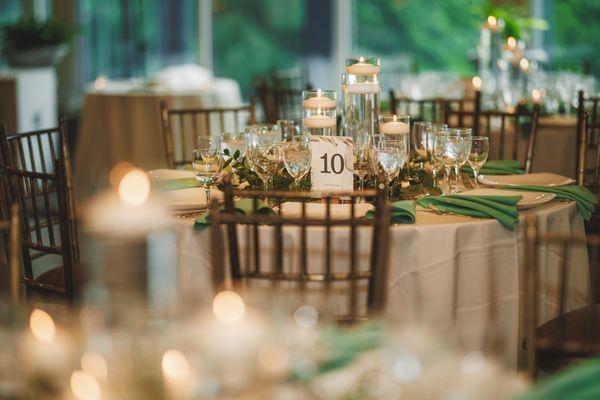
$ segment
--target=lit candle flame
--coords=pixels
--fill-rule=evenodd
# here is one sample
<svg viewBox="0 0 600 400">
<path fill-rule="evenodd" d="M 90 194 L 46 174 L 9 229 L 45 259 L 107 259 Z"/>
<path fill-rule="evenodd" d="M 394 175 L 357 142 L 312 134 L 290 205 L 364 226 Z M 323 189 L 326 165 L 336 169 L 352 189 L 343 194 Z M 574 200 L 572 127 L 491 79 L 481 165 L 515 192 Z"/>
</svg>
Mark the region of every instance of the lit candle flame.
<svg viewBox="0 0 600 400">
<path fill-rule="evenodd" d="M 511 48 L 515 48 L 517 43 L 516 39 L 512 36 L 507 38 L 507 45 Z"/>
<path fill-rule="evenodd" d="M 320 88 L 317 90 L 317 97 L 321 97 L 321 94 L 322 92 Z"/>
<path fill-rule="evenodd" d="M 101 397 L 101 390 L 100 386 L 94 377 L 88 373 L 83 371 L 77 370 L 79 371 L 75 371 L 71 374 L 70 385 L 71 389 L 75 397 L 79 400 L 99 400 Z"/>
<path fill-rule="evenodd" d="M 520 66 L 522 70 L 526 72 L 528 70 L 529 66 L 529 62 L 526 58 L 522 58 L 520 61 Z"/>
<path fill-rule="evenodd" d="M 54 341 L 56 329 L 55 324 L 51 316 L 46 312 L 42 310 L 38 309 L 34 309 L 30 317 L 30 329 L 33 336 L 39 341 L 43 343 L 50 343 Z"/>
<path fill-rule="evenodd" d="M 119 198 L 126 204 L 132 206 L 138 206 L 145 203 L 150 193 L 150 184 L 147 176 L 145 172 L 139 169 L 134 168 L 127 172 L 120 181 L 118 188 Z"/>
<path fill-rule="evenodd" d="M 482 79 L 478 76 L 474 76 L 472 79 L 472 84 L 475 90 L 479 90 L 481 88 L 482 84 Z"/>
<path fill-rule="evenodd" d="M 393 121 L 396 122 L 397 120 L 397 116 L 395 115 L 393 115 Z"/>
<path fill-rule="evenodd" d="M 533 89 L 532 92 L 532 98 L 534 101 L 536 103 L 540 101 L 542 95 L 540 90 L 536 89 Z"/>
<path fill-rule="evenodd" d="M 213 312 L 218 321 L 224 324 L 229 324 L 227 325 L 235 324 L 241 321 L 244 317 L 246 310 L 245 304 L 242 298 L 237 293 L 230 291 L 222 291 L 215 296 L 213 303 Z"/>
<path fill-rule="evenodd" d="M 493 26 L 497 25 L 497 20 L 495 16 L 490 15 L 489 17 L 488 15 L 487 21 L 489 25 Z"/>
<path fill-rule="evenodd" d="M 180 384 L 189 381 L 192 375 L 190 366 L 185 356 L 178 350 L 171 349 L 166 351 L 163 355 L 162 360 L 162 369 L 165 379 L 172 384 Z"/>
</svg>

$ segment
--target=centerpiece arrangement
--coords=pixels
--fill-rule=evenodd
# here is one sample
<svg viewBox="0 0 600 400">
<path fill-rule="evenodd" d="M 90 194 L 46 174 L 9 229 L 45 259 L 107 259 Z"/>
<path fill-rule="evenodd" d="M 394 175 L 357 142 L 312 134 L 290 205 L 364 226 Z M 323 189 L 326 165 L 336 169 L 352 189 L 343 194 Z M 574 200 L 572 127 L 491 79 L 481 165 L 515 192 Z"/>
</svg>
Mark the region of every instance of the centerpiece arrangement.
<svg viewBox="0 0 600 400">
<path fill-rule="evenodd" d="M 382 182 L 389 186 L 389 200 L 414 198 L 424 194 L 440 194 L 436 179 L 441 165 L 431 163 L 433 140 L 429 140 L 430 134 L 438 126 L 425 123 L 414 124 L 420 131 L 411 133 L 410 116 L 382 115 L 380 105 L 380 60 L 376 58 L 356 57 L 347 59 L 342 79 L 341 108 L 341 125 L 337 125 L 338 96 L 334 90 L 305 90 L 302 94 L 302 122 L 300 127 L 288 126 L 290 121 L 280 121 L 276 124 L 260 124 L 249 126 L 244 133 L 226 134 L 208 139 L 200 138 L 193 166 L 197 179 L 208 191 L 213 184 L 222 189 L 221 175 L 231 175 L 233 184 L 239 189 L 292 190 L 306 191 L 315 190 L 346 190 L 372 188 Z M 219 153 L 221 157 L 209 156 Z"/>
</svg>

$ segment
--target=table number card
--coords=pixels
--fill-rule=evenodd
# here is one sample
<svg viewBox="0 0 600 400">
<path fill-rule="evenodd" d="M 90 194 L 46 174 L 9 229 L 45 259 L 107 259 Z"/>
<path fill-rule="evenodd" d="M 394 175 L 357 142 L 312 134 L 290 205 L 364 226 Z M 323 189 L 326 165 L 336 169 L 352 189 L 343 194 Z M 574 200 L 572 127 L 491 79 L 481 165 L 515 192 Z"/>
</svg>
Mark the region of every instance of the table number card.
<svg viewBox="0 0 600 400">
<path fill-rule="evenodd" d="M 317 191 L 349 191 L 353 190 L 353 173 L 348 170 L 345 165 L 345 153 L 348 146 L 352 146 L 352 139 L 347 137 L 333 136 L 311 136 L 310 140 L 311 154 L 311 168 L 312 190 Z"/>
</svg>

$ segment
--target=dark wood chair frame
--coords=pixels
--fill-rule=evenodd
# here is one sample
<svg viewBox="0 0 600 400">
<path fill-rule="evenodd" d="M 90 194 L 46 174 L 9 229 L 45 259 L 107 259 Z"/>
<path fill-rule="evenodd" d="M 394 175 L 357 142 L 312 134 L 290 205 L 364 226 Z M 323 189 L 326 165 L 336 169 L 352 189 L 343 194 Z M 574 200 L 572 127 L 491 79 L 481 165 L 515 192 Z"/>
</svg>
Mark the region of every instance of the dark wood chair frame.
<svg viewBox="0 0 600 400">
<path fill-rule="evenodd" d="M 385 306 L 387 287 L 387 271 L 389 248 L 389 235 L 390 213 L 389 206 L 384 203 L 384 189 L 377 190 L 328 193 L 319 194 L 326 208 L 325 219 L 308 218 L 306 212 L 306 203 L 315 200 L 315 192 L 274 192 L 234 190 L 231 184 L 226 184 L 224 192 L 225 200 L 223 210 L 216 200 L 211 206 L 212 221 L 211 226 L 215 272 L 213 284 L 230 287 L 232 282 L 243 282 L 249 279 L 260 279 L 273 282 L 284 281 L 299 282 L 302 291 L 305 282 L 324 282 L 325 292 L 327 296 L 332 282 L 346 282 L 350 283 L 349 298 L 349 315 L 337 319 L 348 321 L 354 321 L 361 318 L 357 313 L 358 306 L 356 290 L 358 281 L 368 280 L 367 313 L 374 314 L 381 312 Z M 253 198 L 253 206 L 256 211 L 258 199 L 266 195 L 277 204 L 289 198 L 303 203 L 301 217 L 292 218 L 281 214 L 281 209 L 276 216 L 257 215 L 243 216 L 236 213 L 234 207 L 234 197 Z M 332 271 L 332 227 L 350 227 L 350 273 L 337 273 Z M 308 272 L 307 239 L 307 227 L 325 227 L 325 246 L 324 261 L 325 271 L 318 273 Z M 300 227 L 300 273 L 284 272 L 284 240 L 283 229 L 286 226 Z M 369 271 L 358 271 L 356 259 L 357 239 L 357 227 L 373 226 L 372 246 Z M 259 225 L 270 223 L 274 242 L 272 272 L 261 271 L 261 259 Z M 254 241 L 253 252 L 246 257 L 246 268 L 242 268 L 238 243 L 238 225 L 244 224 Z M 356 218 L 355 213 L 355 206 L 357 199 L 364 196 L 376 198 L 376 216 L 372 219 Z M 341 197 L 349 198 L 352 205 L 350 219 L 331 219 L 331 204 Z M 223 225 L 225 226 L 229 253 L 229 269 L 225 264 L 225 248 L 223 244 Z"/>
<path fill-rule="evenodd" d="M 591 254 L 590 259 L 590 287 L 587 307 L 600 307 L 598 295 L 600 280 L 600 276 L 596 263 L 600 246 L 600 235 L 582 236 L 571 236 L 538 232 L 535 217 L 531 216 L 526 220 L 525 273 L 525 296 L 524 319 L 526 330 L 526 362 L 528 375 L 533 379 L 537 377 L 538 358 L 580 358 L 592 356 L 600 356 L 600 344 L 589 340 L 582 342 L 566 338 L 567 322 L 568 314 L 565 309 L 568 279 L 568 263 L 567 259 L 570 249 L 575 246 L 587 247 Z M 559 245 L 559 254 L 561 261 L 559 268 L 560 284 L 558 317 L 550 322 L 556 322 L 557 328 L 554 337 L 539 337 L 537 322 L 539 277 L 538 254 L 540 245 Z M 600 322 L 591 318 L 585 319 L 586 331 L 600 333 Z"/>
<path fill-rule="evenodd" d="M 193 133 L 192 137 L 212 135 L 211 116 L 217 115 L 221 128 L 224 129 L 226 115 L 233 115 L 234 119 L 234 131 L 239 132 L 241 128 L 239 124 L 240 113 L 249 113 L 249 125 L 254 124 L 256 120 L 255 111 L 255 99 L 251 98 L 249 104 L 238 107 L 189 108 L 183 109 L 169 109 L 165 100 L 161 101 L 160 106 L 160 111 L 165 151 L 165 156 L 167 164 L 170 168 L 176 168 L 192 162 L 191 155 L 191 148 L 187 153 L 185 148 L 182 149 L 183 158 L 179 160 L 175 160 L 174 137 L 175 134 L 172 128 L 176 125 L 179 127 L 179 138 L 183 146 L 186 137 L 184 129 L 186 119 L 191 122 Z M 198 119 L 203 120 L 203 129 L 199 130 Z M 190 155 L 189 159 L 186 158 L 186 154 Z"/>
<path fill-rule="evenodd" d="M 75 207 L 70 180 L 70 161 L 66 139 L 66 132 L 62 118 L 59 127 L 50 129 L 7 135 L 4 129 L 0 127 L 0 147 L 2 158 L 0 164 L 3 204 L 19 204 L 21 227 L 21 249 L 23 264 L 23 282 L 29 294 L 36 290 L 56 293 L 64 295 L 69 299 L 73 299 L 75 292 L 75 266 L 80 260 Z M 62 260 L 62 273 L 64 280 L 64 286 L 46 282 L 42 279 L 34 279 L 32 261 L 50 254 L 59 255 Z M 46 138 L 51 154 L 47 154 L 42 145 L 42 138 Z M 52 215 L 53 198 L 59 211 L 57 217 Z M 46 162 L 47 158 L 53 161 L 54 171 L 49 171 Z M 35 150 L 39 156 L 40 168 L 36 167 Z M 43 237 L 43 230 L 47 231 L 47 242 Z M 53 231 L 57 225 L 59 229 L 58 235 Z M 26 167 L 28 163 L 33 168 Z M 37 141 L 37 148 L 33 145 Z"/>
<path fill-rule="evenodd" d="M 600 97 L 585 98 L 583 91 L 578 91 L 578 98 L 577 121 L 577 169 L 576 173 L 578 184 L 585 184 L 594 188 L 600 192 Z M 589 151 L 595 152 L 595 157 L 592 168 L 588 167 L 587 156 Z M 591 182 L 586 179 L 589 174 L 593 175 Z"/>
<path fill-rule="evenodd" d="M 450 125 L 452 118 L 456 116 L 459 127 L 471 127 L 473 136 L 486 136 L 491 138 L 492 128 L 492 120 L 499 119 L 500 123 L 499 139 L 500 147 L 500 157 L 518 159 L 518 151 L 519 131 L 515 130 L 513 137 L 513 151 L 509 156 L 505 150 L 506 134 L 507 126 L 512 125 L 517 128 L 522 121 L 529 120 L 531 125 L 527 141 L 524 169 L 526 173 L 530 173 L 532 168 L 533 158 L 538 131 L 540 110 L 539 105 L 535 104 L 531 112 L 523 111 L 508 112 L 495 110 L 481 110 L 480 102 L 481 96 L 479 91 L 476 91 L 476 105 L 474 109 L 469 111 L 454 109 L 447 103 L 444 115 L 446 124 Z M 471 120 L 471 126 L 465 126 L 467 120 Z"/>
</svg>

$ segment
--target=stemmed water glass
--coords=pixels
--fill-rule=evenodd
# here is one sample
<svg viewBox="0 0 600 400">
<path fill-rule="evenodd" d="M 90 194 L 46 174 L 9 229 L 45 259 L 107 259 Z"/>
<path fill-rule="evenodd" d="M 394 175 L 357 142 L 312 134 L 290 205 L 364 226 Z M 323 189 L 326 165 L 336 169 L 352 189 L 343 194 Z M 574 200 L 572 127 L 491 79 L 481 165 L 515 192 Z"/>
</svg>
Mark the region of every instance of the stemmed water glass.
<svg viewBox="0 0 600 400">
<path fill-rule="evenodd" d="M 383 145 L 389 147 L 393 147 L 397 149 L 399 153 L 397 153 L 399 165 L 397 170 L 391 178 L 392 180 L 396 178 L 407 163 L 409 157 L 410 147 L 410 136 L 408 132 L 404 134 L 399 134 L 395 135 L 393 139 L 389 139 L 388 140 L 389 136 L 384 140 Z M 391 201 L 393 196 L 391 196 L 390 199 Z"/>
<path fill-rule="evenodd" d="M 384 142 L 379 145 L 374 151 L 375 155 L 374 161 L 376 165 L 381 167 L 385 175 L 387 188 L 389 189 L 386 192 L 388 202 L 391 199 L 390 190 L 391 179 L 398 173 L 400 165 L 400 161 L 399 148 L 388 145 Z"/>
<path fill-rule="evenodd" d="M 457 136 L 450 136 L 443 134 L 436 134 L 434 138 L 434 157 L 444 166 L 446 177 L 446 185 L 447 187 L 446 194 L 450 194 L 452 192 L 451 177 L 451 172 L 461 154 L 464 150 L 464 139 Z"/>
<path fill-rule="evenodd" d="M 426 136 L 426 147 L 427 157 L 431 165 L 432 169 L 432 174 L 433 186 L 436 187 L 437 185 L 437 178 L 439 167 L 441 166 L 439 161 L 434 157 L 434 139 L 435 135 L 443 133 L 447 128 L 447 124 L 431 123 L 427 126 L 425 134 Z"/>
<path fill-rule="evenodd" d="M 285 142 L 293 141 L 296 136 L 299 135 L 300 131 L 299 126 L 297 126 L 293 120 L 278 120 L 277 125 L 281 134 L 281 140 Z"/>
<path fill-rule="evenodd" d="M 238 160 L 244 156 L 246 152 L 246 137 L 244 133 L 232 132 L 224 132 L 220 137 L 220 147 L 224 157 L 225 162 L 226 161 L 234 157 L 235 153 L 239 152 Z"/>
<path fill-rule="evenodd" d="M 299 135 L 294 137 L 283 145 L 282 152 L 283 160 L 286 170 L 294 180 L 295 187 L 299 190 L 299 182 L 309 171 L 311 167 L 311 152 L 309 144 L 310 138 L 307 136 Z"/>
<path fill-rule="evenodd" d="M 205 188 L 206 199 L 206 203 L 210 204 L 210 187 L 218 181 L 223 161 L 221 154 L 220 141 L 219 137 L 199 137 L 197 141 L 198 146 L 193 151 L 193 159 L 192 166 L 196 178 L 202 187 Z"/>
<path fill-rule="evenodd" d="M 467 162 L 468 154 L 468 149 L 466 144 L 461 148 L 461 152 L 458 153 L 454 166 L 454 169 L 456 184 L 452 191 L 455 193 L 459 191 L 459 188 L 461 179 L 461 167 Z M 446 134 L 450 136 L 462 137 L 465 141 L 472 136 L 472 130 L 469 128 L 453 128 L 446 130 Z"/>
<path fill-rule="evenodd" d="M 489 138 L 482 136 L 473 136 L 468 138 L 466 147 L 468 148 L 468 162 L 471 167 L 472 168 L 475 182 L 475 187 L 479 186 L 478 185 L 478 178 L 480 170 L 486 162 L 488 157 L 489 151 Z"/>
<path fill-rule="evenodd" d="M 364 190 L 364 179 L 373 169 L 373 148 L 367 143 L 358 143 L 351 146 L 347 146 L 345 154 L 345 167 L 351 172 L 359 178 L 359 190 Z M 363 199 L 360 200 L 362 203 Z"/>
<path fill-rule="evenodd" d="M 248 133 L 246 136 L 247 146 L 246 155 L 252 169 L 263 182 L 264 190 L 268 191 L 269 187 L 269 183 L 273 176 L 280 162 L 279 143 L 279 134 L 253 133 Z"/>
</svg>

